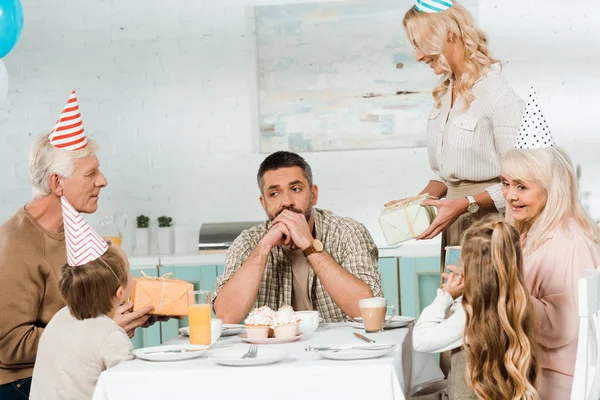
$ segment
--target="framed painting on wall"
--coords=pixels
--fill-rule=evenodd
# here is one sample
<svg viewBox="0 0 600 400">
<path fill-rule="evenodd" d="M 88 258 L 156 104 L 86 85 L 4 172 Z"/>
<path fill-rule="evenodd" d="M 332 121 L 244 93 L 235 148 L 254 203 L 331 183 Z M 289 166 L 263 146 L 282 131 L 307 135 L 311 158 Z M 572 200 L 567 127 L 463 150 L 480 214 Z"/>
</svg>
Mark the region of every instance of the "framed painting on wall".
<svg viewBox="0 0 600 400">
<path fill-rule="evenodd" d="M 371 1 L 331 2 L 261 6 L 254 8 L 258 76 L 259 148 L 264 153 L 280 150 L 300 152 L 426 146 L 426 120 L 433 107 L 432 90 L 439 80 L 427 65 L 416 62 L 414 49 L 406 37 L 402 24 L 403 15 L 414 3 L 409 0 L 369 0 Z M 476 0 L 467 0 L 462 3 L 475 14 Z"/>
</svg>

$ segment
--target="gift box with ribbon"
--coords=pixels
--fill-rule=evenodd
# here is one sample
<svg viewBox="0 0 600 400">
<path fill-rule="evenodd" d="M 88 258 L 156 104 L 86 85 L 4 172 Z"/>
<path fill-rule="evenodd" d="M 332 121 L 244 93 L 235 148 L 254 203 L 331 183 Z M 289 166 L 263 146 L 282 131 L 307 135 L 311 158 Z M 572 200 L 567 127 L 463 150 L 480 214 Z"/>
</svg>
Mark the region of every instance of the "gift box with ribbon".
<svg viewBox="0 0 600 400">
<path fill-rule="evenodd" d="M 423 207 L 420 204 L 431 197 L 427 194 L 422 195 L 405 199 L 398 203 L 386 207 L 382 212 L 379 218 L 379 222 L 388 245 L 392 246 L 412 239 L 418 236 L 428 228 L 435 217 L 435 212 L 434 207 L 428 206 Z"/>
<path fill-rule="evenodd" d="M 141 308 L 150 305 L 155 308 L 150 314 L 175 317 L 176 316 L 187 316 L 188 312 L 188 292 L 195 290 L 193 284 L 179 279 L 174 279 L 172 273 L 168 273 L 158 277 L 149 277 L 142 271 L 143 276 L 135 279 L 135 284 L 132 296 L 133 302 L 133 312 Z"/>
</svg>

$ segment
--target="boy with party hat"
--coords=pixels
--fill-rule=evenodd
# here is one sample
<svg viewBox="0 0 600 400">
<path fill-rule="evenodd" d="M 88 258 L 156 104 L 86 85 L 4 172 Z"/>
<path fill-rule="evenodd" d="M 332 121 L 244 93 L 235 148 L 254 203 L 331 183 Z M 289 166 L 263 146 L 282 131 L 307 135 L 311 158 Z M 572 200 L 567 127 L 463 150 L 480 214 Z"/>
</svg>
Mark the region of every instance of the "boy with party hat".
<svg viewBox="0 0 600 400">
<path fill-rule="evenodd" d="M 76 94 L 72 92 L 50 135 L 45 134 L 36 139 L 31 150 L 29 165 L 33 199 L 18 211 L 0 227 L 0 319 L 0 399 L 7 400 L 27 398 L 40 338 L 50 320 L 65 304 L 59 290 L 58 278 L 61 267 L 68 261 L 63 228 L 62 199 L 66 199 L 78 212 L 93 213 L 97 210 L 100 191 L 107 185 L 106 177 L 100 172 L 96 143 L 85 134 Z M 148 322 L 151 307 L 128 313 L 131 304 L 121 306 L 114 319 L 132 335 L 135 328 Z"/>
<path fill-rule="evenodd" d="M 67 305 L 56 314 L 46 327 L 40 340 L 33 378 L 30 398 L 34 400 L 91 399 L 101 372 L 131 358 L 132 345 L 126 333 L 113 319 L 118 307 L 129 298 L 133 290 L 134 281 L 129 271 L 129 264 L 123 251 L 117 247 L 107 243 L 87 224 L 66 198 L 61 198 L 64 222 L 68 263 L 61 268 L 59 283 L 60 292 Z"/>
</svg>

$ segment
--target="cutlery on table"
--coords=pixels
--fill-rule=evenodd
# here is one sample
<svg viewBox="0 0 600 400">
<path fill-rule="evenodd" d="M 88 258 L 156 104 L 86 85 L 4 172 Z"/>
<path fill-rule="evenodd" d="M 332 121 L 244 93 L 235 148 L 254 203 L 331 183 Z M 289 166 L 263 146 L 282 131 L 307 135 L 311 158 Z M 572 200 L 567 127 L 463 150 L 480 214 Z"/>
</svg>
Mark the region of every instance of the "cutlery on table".
<svg viewBox="0 0 600 400">
<path fill-rule="evenodd" d="M 251 358 L 256 358 L 258 349 L 256 345 L 251 345 L 250 348 L 246 354 L 245 354 L 241 357 L 242 359 Z"/>
<path fill-rule="evenodd" d="M 162 354 L 179 353 L 196 352 L 200 351 L 204 351 L 208 350 L 206 348 L 200 349 L 188 349 L 182 348 L 184 349 L 179 349 L 161 350 L 149 352 L 145 352 L 144 354 Z"/>
<path fill-rule="evenodd" d="M 376 343 L 376 341 L 369 338 L 361 334 L 357 333 L 353 333 L 356 337 L 362 340 L 363 340 L 368 343 Z"/>
<path fill-rule="evenodd" d="M 309 346 L 305 348 L 305 351 L 331 351 L 352 350 L 368 350 L 366 351 L 377 350 L 375 351 L 389 349 L 395 347 L 394 343 L 388 345 L 356 346 L 339 346 L 317 347 L 313 347 Z"/>
</svg>

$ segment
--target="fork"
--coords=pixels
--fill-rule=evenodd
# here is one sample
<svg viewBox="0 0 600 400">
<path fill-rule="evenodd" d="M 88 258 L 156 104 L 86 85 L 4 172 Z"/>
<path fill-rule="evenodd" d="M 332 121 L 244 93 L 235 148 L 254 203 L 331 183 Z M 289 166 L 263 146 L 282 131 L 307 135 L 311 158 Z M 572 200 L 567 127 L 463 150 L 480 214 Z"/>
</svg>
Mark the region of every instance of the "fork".
<svg viewBox="0 0 600 400">
<path fill-rule="evenodd" d="M 245 354 L 241 357 L 242 359 L 251 358 L 256 358 L 258 349 L 256 345 L 251 345 L 250 348 L 246 354 Z"/>
</svg>

